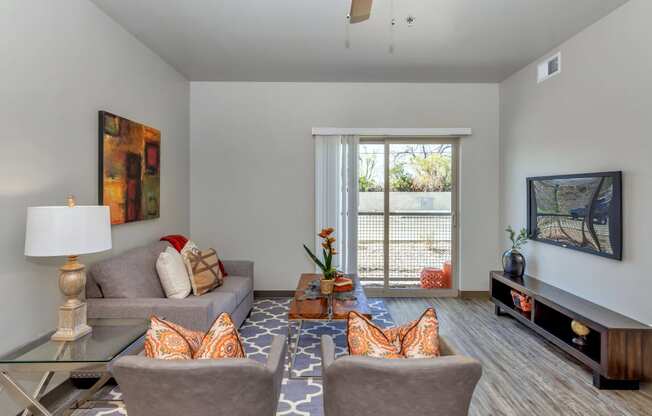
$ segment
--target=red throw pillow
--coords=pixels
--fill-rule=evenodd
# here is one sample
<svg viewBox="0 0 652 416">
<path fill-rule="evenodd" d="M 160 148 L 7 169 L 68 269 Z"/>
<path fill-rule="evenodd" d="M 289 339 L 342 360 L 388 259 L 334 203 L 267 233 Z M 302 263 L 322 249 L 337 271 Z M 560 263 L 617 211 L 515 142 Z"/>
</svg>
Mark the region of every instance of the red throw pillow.
<svg viewBox="0 0 652 416">
<path fill-rule="evenodd" d="M 166 235 L 168 236 L 161 237 L 160 241 L 166 241 L 172 245 L 178 252 L 182 252 L 181 251 L 188 241 L 188 239 L 182 235 Z"/>
</svg>

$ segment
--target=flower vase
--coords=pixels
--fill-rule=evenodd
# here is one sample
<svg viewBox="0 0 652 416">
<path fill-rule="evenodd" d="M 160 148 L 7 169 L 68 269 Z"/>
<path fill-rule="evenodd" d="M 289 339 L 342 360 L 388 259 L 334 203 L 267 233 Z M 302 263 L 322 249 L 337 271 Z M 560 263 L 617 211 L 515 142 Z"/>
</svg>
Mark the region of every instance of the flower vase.
<svg viewBox="0 0 652 416">
<path fill-rule="evenodd" d="M 322 294 L 325 295 L 329 295 L 334 292 L 333 291 L 335 280 L 333 279 L 326 279 L 322 278 L 320 281 L 320 289 Z"/>
<path fill-rule="evenodd" d="M 511 249 L 504 252 L 502 259 L 503 267 L 505 273 L 512 276 L 518 277 L 522 277 L 525 271 L 526 263 L 525 257 L 517 250 Z"/>
</svg>

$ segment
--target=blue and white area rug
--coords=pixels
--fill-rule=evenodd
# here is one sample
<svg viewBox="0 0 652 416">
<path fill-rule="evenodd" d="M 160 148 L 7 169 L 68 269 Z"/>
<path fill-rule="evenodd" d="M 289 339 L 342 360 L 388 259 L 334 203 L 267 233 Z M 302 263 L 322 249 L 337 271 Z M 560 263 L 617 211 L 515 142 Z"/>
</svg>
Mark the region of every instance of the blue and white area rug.
<svg viewBox="0 0 652 416">
<path fill-rule="evenodd" d="M 334 338 L 338 354 L 346 353 L 345 322 L 341 321 L 333 322 L 304 322 L 298 344 L 293 375 L 307 377 L 299 380 L 288 378 L 288 370 L 289 358 L 286 362 L 286 370 L 277 415 L 290 416 L 322 416 L 322 388 L 320 379 L 309 378 L 321 375 L 321 365 L 320 336 L 326 334 Z M 252 313 L 240 329 L 241 338 L 244 342 L 247 356 L 258 361 L 265 362 L 271 341 L 273 335 L 288 335 L 287 313 L 291 299 L 282 298 L 278 299 L 256 299 Z M 85 409 L 75 410 L 73 416 L 127 416 L 126 408 L 120 403 L 121 395 L 118 386 L 106 386 L 96 397 L 97 401 L 88 403 Z M 393 325 L 393 321 L 382 299 L 371 299 L 370 305 L 374 322 L 380 326 L 385 327 Z M 296 345 L 297 323 L 293 323 L 293 350 Z"/>
</svg>

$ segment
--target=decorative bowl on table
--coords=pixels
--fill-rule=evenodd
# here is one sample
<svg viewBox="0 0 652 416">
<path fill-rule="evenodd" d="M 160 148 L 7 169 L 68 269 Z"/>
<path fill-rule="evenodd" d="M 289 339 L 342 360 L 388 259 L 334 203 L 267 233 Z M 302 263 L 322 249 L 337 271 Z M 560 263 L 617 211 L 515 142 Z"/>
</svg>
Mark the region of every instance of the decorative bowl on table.
<svg viewBox="0 0 652 416">
<path fill-rule="evenodd" d="M 511 295 L 514 306 L 518 309 L 524 312 L 531 312 L 532 308 L 532 298 L 515 290 L 511 290 Z"/>
<path fill-rule="evenodd" d="M 581 347 L 587 345 L 588 341 L 587 337 L 590 333 L 590 328 L 578 321 L 574 320 L 571 323 L 571 328 L 574 333 L 578 337 L 573 338 L 572 341 L 575 344 Z"/>
</svg>

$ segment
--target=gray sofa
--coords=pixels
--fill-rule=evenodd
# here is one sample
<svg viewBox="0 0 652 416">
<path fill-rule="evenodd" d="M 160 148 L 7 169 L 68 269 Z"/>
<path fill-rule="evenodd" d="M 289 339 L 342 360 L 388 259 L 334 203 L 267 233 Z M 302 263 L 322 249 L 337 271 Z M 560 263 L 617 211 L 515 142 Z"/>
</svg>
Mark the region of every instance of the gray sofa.
<svg viewBox="0 0 652 416">
<path fill-rule="evenodd" d="M 170 243 L 159 241 L 146 246 L 136 248 L 111 258 L 92 264 L 87 274 L 86 295 L 89 318 L 148 318 L 153 314 L 175 322 L 194 330 L 207 330 L 217 316 L 224 311 L 230 313 L 236 325 L 240 326 L 248 315 L 253 305 L 253 284 L 254 264 L 250 261 L 223 261 L 227 274 L 223 286 L 199 297 L 192 295 L 184 299 L 166 299 L 156 271 L 156 262 L 159 255 Z"/>
<path fill-rule="evenodd" d="M 335 360 L 335 346 L 330 336 L 322 336 L 321 344 L 322 348 L 323 399 L 325 416 L 424 416 L 467 416 L 474 389 L 482 374 L 481 364 L 475 359 L 454 354 L 442 338 L 440 344 L 442 357 L 431 359 L 382 359 L 358 356 L 345 356 Z"/>
<path fill-rule="evenodd" d="M 271 416 L 276 414 L 283 376 L 287 342 L 284 336 L 274 336 L 266 364 L 249 359 L 197 360 L 159 360 L 147 358 L 143 356 L 128 356 L 117 359 L 110 370 L 120 386 L 129 416 L 203 416 L 212 415 Z"/>
</svg>

